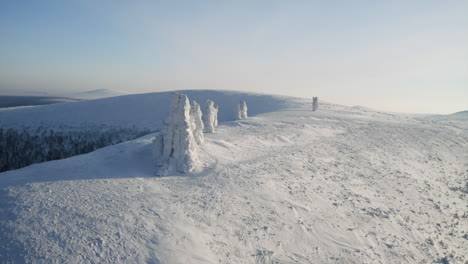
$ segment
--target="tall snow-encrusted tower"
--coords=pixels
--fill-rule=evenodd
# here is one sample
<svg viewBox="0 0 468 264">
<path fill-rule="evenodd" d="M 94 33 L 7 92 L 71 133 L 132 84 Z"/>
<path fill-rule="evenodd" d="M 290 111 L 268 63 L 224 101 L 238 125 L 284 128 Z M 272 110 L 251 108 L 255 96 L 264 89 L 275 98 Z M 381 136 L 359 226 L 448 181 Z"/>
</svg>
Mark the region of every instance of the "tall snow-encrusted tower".
<svg viewBox="0 0 468 264">
<path fill-rule="evenodd" d="M 154 139 L 154 151 L 157 164 L 161 169 L 160 174 L 164 174 L 172 171 L 187 172 L 192 172 L 197 168 L 199 163 L 197 155 L 198 145 L 194 136 L 194 130 L 197 126 L 190 114 L 191 107 L 187 96 L 182 94 L 173 94 L 171 101 L 171 108 L 169 116 L 165 119 L 163 128 L 160 135 Z"/>
<path fill-rule="evenodd" d="M 205 132 L 209 133 L 213 133 L 218 122 L 217 120 L 218 110 L 219 108 L 215 106 L 213 101 L 208 99 L 205 104 L 205 112 L 203 116 L 203 120 L 205 129 Z"/>
<path fill-rule="evenodd" d="M 237 119 L 244 119 L 248 117 L 248 110 L 246 101 L 242 101 L 238 104 L 237 109 Z"/>
<path fill-rule="evenodd" d="M 316 111 L 318 108 L 318 97 L 313 97 L 312 108 L 313 111 Z"/>
<path fill-rule="evenodd" d="M 200 105 L 195 101 L 193 101 L 190 111 L 191 118 L 194 124 L 193 133 L 195 140 L 199 145 L 203 143 L 204 139 L 203 130 L 204 132 L 204 125 L 202 119 L 202 112 L 200 108 Z"/>
<path fill-rule="evenodd" d="M 214 115 L 214 127 L 217 127 L 218 125 L 218 117 L 219 107 L 218 105 L 214 105 L 214 110 L 215 108 Z"/>
</svg>

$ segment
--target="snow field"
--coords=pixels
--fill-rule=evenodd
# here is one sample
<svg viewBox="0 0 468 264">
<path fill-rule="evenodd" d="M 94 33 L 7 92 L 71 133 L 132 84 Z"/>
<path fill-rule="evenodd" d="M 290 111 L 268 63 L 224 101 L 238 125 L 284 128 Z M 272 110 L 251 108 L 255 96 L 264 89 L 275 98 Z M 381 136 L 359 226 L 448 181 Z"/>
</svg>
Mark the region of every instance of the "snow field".
<svg viewBox="0 0 468 264">
<path fill-rule="evenodd" d="M 152 135 L 60 161 L 48 162 L 0 174 L 1 201 L 0 222 L 0 258 L 38 263 L 252 263 L 427 263 L 446 260 L 455 263 L 466 263 L 468 219 L 466 199 L 468 128 L 464 123 L 437 122 L 322 103 L 318 111 L 310 112 L 310 102 L 295 100 L 292 107 L 235 121 L 220 123 L 215 133 L 207 134 L 199 156 L 204 169 L 192 174 L 174 174 L 167 177 L 154 177 L 154 163 L 152 157 Z"/>
</svg>

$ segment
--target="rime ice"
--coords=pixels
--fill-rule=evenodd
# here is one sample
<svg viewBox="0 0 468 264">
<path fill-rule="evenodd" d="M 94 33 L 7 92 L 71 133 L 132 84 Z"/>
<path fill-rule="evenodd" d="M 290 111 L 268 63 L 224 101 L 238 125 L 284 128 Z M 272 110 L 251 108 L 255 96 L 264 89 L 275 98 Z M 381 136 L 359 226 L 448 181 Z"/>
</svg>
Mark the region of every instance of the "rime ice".
<svg viewBox="0 0 468 264">
<path fill-rule="evenodd" d="M 316 111 L 318 108 L 318 97 L 313 97 L 312 108 L 313 111 Z"/>
<path fill-rule="evenodd" d="M 202 119 L 202 112 L 200 108 L 200 105 L 195 101 L 194 100 L 191 106 L 190 115 L 194 126 L 193 131 L 193 133 L 195 140 L 199 145 L 203 143 L 204 139 L 203 133 L 204 129 L 204 125 Z"/>
<path fill-rule="evenodd" d="M 154 140 L 154 147 L 155 157 L 157 161 L 157 165 L 161 167 L 160 175 L 172 171 L 187 172 L 193 172 L 199 164 L 197 154 L 198 146 L 197 141 L 194 135 L 194 130 L 197 130 L 197 125 L 191 116 L 190 111 L 191 107 L 187 96 L 182 94 L 174 94 L 172 97 L 171 108 L 171 112 L 164 122 L 164 127 L 162 130 L 161 135 Z"/>
<path fill-rule="evenodd" d="M 237 109 L 237 119 L 244 119 L 248 117 L 248 110 L 247 106 L 246 101 L 242 101 L 238 104 Z"/>
<path fill-rule="evenodd" d="M 206 133 L 213 133 L 218 122 L 217 119 L 218 111 L 218 107 L 216 106 L 215 108 L 214 102 L 211 100 L 207 100 L 205 104 L 205 112 L 203 116 L 203 119 Z"/>
</svg>

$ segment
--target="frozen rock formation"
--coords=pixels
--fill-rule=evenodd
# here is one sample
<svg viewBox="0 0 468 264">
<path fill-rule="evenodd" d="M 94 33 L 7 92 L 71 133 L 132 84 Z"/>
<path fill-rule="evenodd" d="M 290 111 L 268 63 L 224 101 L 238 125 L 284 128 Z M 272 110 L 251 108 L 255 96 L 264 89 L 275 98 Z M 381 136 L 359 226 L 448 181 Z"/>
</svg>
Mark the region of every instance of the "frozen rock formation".
<svg viewBox="0 0 468 264">
<path fill-rule="evenodd" d="M 238 104 L 237 111 L 237 119 L 244 119 L 248 117 L 248 110 L 247 106 L 246 101 L 242 101 Z"/>
<path fill-rule="evenodd" d="M 208 133 L 213 133 L 217 124 L 218 107 L 215 107 L 214 102 L 211 100 L 207 100 L 205 106 L 205 112 L 203 116 L 203 120 L 205 128 L 205 132 Z"/>
<path fill-rule="evenodd" d="M 194 136 L 194 132 L 197 126 L 191 116 L 190 111 L 191 107 L 187 96 L 182 94 L 175 94 L 172 96 L 171 109 L 169 116 L 165 119 L 163 128 L 160 135 L 154 139 L 154 151 L 157 164 L 161 168 L 158 174 L 165 174 L 173 171 L 186 172 L 193 172 L 198 166 L 199 162 L 197 154 L 198 150 L 198 145 Z"/>
<path fill-rule="evenodd" d="M 196 142 L 200 145 L 203 143 L 204 139 L 203 133 L 204 129 L 204 125 L 202 119 L 202 112 L 200 108 L 200 105 L 195 101 L 194 100 L 191 106 L 190 114 L 192 121 L 193 125 L 194 123 L 193 134 Z"/>
<path fill-rule="evenodd" d="M 318 97 L 313 97 L 312 110 L 315 111 L 318 109 Z"/>
<path fill-rule="evenodd" d="M 219 107 L 218 105 L 214 105 L 215 110 L 214 113 L 214 127 L 217 127 L 218 125 L 218 115 Z"/>
</svg>

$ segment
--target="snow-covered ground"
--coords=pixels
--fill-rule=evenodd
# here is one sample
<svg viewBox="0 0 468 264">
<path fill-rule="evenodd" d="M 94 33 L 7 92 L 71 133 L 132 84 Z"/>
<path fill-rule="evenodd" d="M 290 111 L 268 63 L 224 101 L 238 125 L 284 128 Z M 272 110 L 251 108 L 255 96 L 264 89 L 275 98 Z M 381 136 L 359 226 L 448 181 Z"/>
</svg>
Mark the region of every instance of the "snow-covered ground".
<svg viewBox="0 0 468 264">
<path fill-rule="evenodd" d="M 63 160 L 43 163 L 0 174 L 0 257 L 3 262 L 58 263 L 433 263 L 465 263 L 468 259 L 468 202 L 468 123 L 464 120 L 446 120 L 418 119 L 364 109 L 321 103 L 317 112 L 311 112 L 311 101 L 271 97 L 270 105 L 262 112 L 243 120 L 222 122 L 214 134 L 206 134 L 201 156 L 205 168 L 197 173 L 154 177 L 155 167 L 151 153 L 152 135 Z M 250 112 L 257 107 L 246 97 Z M 224 104 L 220 103 L 220 114 Z"/>
<path fill-rule="evenodd" d="M 114 97 L 68 103 L 22 108 L 6 109 L 0 109 L 0 127 L 5 128 L 25 129 L 33 130 L 38 127 L 46 127 L 59 130 L 66 128 L 86 129 L 88 127 L 104 126 L 121 127 L 134 127 L 140 129 L 158 130 L 162 127 L 162 122 L 169 112 L 170 95 L 174 92 L 159 92 L 155 93 L 127 95 Z M 210 99 L 220 106 L 218 117 L 220 121 L 234 120 L 236 116 L 237 104 L 248 97 L 249 113 L 256 114 L 270 112 L 289 107 L 292 101 L 286 97 L 226 91 L 198 90 L 184 90 L 183 92 L 192 100 L 196 100 L 200 105 L 204 105 L 206 100 Z"/>
</svg>

